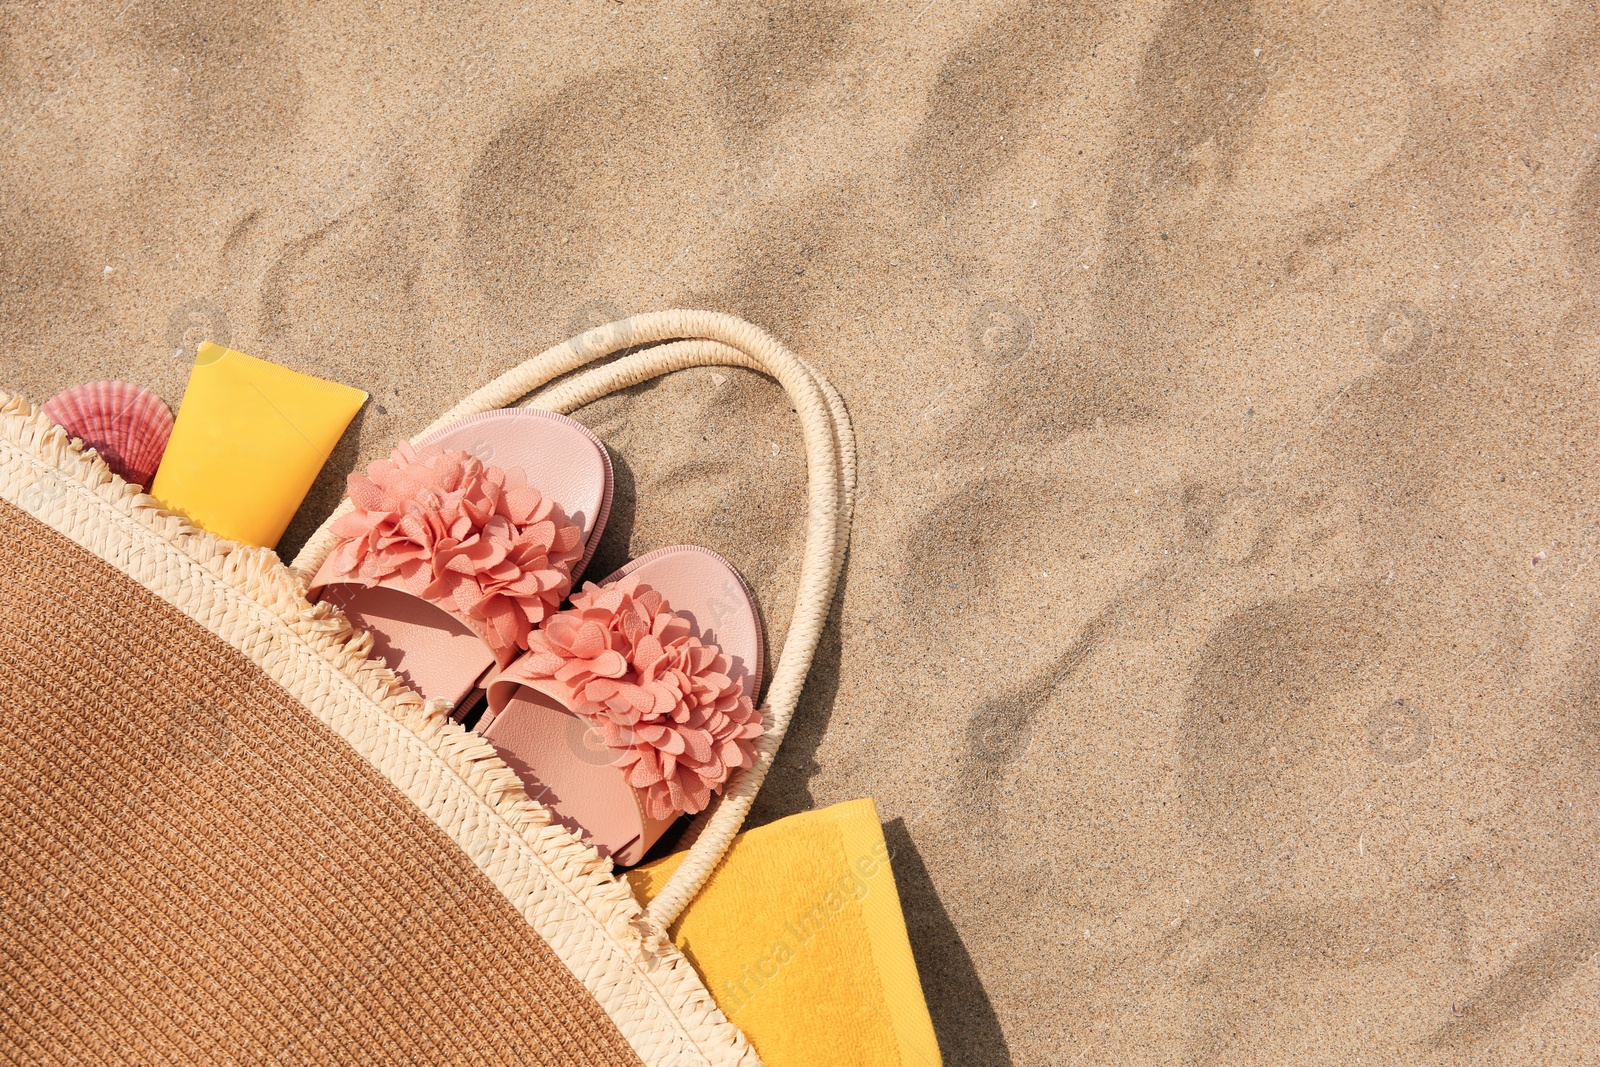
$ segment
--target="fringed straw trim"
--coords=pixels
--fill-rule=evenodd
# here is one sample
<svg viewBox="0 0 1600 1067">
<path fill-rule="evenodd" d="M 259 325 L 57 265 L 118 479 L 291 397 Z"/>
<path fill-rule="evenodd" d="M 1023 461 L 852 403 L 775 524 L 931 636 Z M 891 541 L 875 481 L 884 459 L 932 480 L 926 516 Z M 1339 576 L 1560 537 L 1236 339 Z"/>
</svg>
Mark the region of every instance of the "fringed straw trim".
<svg viewBox="0 0 1600 1067">
<path fill-rule="evenodd" d="M 611 862 L 552 819 L 549 810 L 527 796 L 520 780 L 486 741 L 451 721 L 443 702 L 425 702 L 372 653 L 372 636 L 353 627 L 333 605 L 308 602 L 304 578 L 284 565 L 272 550 L 242 545 L 204 532 L 111 472 L 103 461 L 25 400 L 0 392 L 0 436 L 151 532 L 281 623 L 333 672 L 347 680 L 447 766 L 493 816 L 510 828 L 532 851 L 523 855 L 494 848 L 482 828 L 484 812 L 463 810 L 444 796 L 422 805 L 413 776 L 383 765 L 339 727 L 339 716 L 322 711 L 331 693 L 284 687 L 366 755 L 443 830 L 453 838 L 539 932 L 597 1000 L 645 1062 L 691 1063 L 696 1052 L 706 1064 L 751 1067 L 760 1062 L 745 1037 L 722 1014 L 689 962 L 638 903 L 625 881 L 614 876 Z M 104 536 L 72 527 L 64 514 L 51 514 L 47 492 L 32 482 L 14 492 L 18 505 L 106 559 Z M 549 887 L 528 858 L 547 870 L 594 921 L 589 934 L 562 924 Z M 153 589 L 146 574 L 118 567 L 218 634 L 220 620 L 199 615 L 169 591 Z M 240 648 L 270 674 L 274 652 Z M 593 935 L 602 935 L 615 951 L 596 953 Z M 616 971 L 617 956 L 634 971 L 635 981 Z M 659 1032 L 663 1024 L 677 1028 L 680 1040 Z"/>
</svg>

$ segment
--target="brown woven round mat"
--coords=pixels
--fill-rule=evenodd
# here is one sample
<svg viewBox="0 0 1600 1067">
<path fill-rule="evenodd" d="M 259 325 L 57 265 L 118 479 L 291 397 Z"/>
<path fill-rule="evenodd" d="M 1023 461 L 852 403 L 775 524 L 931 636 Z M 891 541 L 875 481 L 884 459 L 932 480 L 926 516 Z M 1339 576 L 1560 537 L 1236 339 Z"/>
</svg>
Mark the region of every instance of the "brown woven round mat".
<svg viewBox="0 0 1600 1067">
<path fill-rule="evenodd" d="M 197 531 L 115 477 L 28 405 L 0 394 L 0 690 L 0 1061 L 36 1063 L 347 1063 L 754 1064 L 754 1051 L 717 1009 L 693 970 L 594 852 L 550 820 L 488 747 L 404 688 L 334 611 L 305 602 L 301 580 L 267 551 L 240 547 Z"/>
</svg>

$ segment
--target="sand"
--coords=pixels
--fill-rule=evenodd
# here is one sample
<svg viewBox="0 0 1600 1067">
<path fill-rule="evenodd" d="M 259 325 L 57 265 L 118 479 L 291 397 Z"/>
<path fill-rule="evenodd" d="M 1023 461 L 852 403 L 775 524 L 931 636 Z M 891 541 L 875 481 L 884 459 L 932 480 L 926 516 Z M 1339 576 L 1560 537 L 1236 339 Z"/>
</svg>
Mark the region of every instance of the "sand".
<svg viewBox="0 0 1600 1067">
<path fill-rule="evenodd" d="M 292 551 L 336 500 L 344 477 L 493 374 L 602 316 L 685 305 L 728 310 L 764 325 L 834 378 L 862 439 L 862 494 L 845 587 L 796 725 L 757 811 L 758 820 L 865 795 L 877 798 L 947 1064 L 1600 1063 L 1600 652 L 1596 357 L 1600 350 L 1600 25 L 1591 6 L 1355 3 L 1123 5 L 964 2 L 647 4 L 348 5 L 311 14 L 294 5 L 130 2 L 115 6 L 12 3 L 0 8 L 0 382 L 39 400 L 76 381 L 117 375 L 180 398 L 193 345 L 204 338 L 367 389 L 373 395 L 283 544 Z M 803 486 L 797 428 L 775 386 L 745 372 L 689 372 L 580 413 L 616 449 L 620 495 L 599 566 L 685 539 L 721 550 L 752 578 L 774 634 L 787 622 Z"/>
</svg>

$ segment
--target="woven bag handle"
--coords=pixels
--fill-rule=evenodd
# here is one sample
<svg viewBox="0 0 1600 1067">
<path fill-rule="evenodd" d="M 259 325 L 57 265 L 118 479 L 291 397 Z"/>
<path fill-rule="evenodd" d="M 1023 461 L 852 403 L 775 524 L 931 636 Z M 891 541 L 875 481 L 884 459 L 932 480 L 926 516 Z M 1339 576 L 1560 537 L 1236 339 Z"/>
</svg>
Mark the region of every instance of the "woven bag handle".
<svg viewBox="0 0 1600 1067">
<path fill-rule="evenodd" d="M 758 741 L 755 765 L 734 775 L 719 798 L 695 819 L 685 839 L 691 841 L 686 857 L 648 907 L 649 915 L 663 926 L 670 925 L 699 890 L 738 832 L 785 736 L 831 605 L 847 542 L 854 501 L 856 452 L 852 428 L 841 398 L 826 379 L 758 326 L 727 314 L 695 310 L 671 310 L 631 317 L 587 332 L 540 353 L 463 399 L 413 439 L 418 440 L 462 417 L 512 405 L 560 376 L 626 349 L 643 348 L 564 381 L 527 400 L 526 405 L 566 414 L 611 393 L 677 369 L 711 365 L 741 366 L 769 375 L 785 389 L 801 421 L 808 473 L 806 536 L 794 611 L 762 708 L 765 731 Z M 292 564 L 302 575 L 314 574 L 333 548 L 332 524 L 352 507 L 347 498 L 311 537 Z"/>
</svg>

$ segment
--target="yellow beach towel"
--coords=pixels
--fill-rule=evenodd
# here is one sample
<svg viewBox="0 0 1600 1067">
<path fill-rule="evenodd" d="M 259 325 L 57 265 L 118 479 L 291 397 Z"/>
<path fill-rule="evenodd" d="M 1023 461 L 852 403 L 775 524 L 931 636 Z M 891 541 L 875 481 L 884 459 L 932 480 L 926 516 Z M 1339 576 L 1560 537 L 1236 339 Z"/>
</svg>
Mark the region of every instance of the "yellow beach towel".
<svg viewBox="0 0 1600 1067">
<path fill-rule="evenodd" d="M 768 1067 L 855 1065 L 866 1067 L 939 1067 L 941 1060 L 910 948 L 884 836 L 873 800 L 862 799 L 792 816 L 738 835 L 718 869 L 669 931 L 731 1020 L 745 1032 Z M 647 903 L 679 865 L 681 853 L 628 872 L 636 896 Z"/>
</svg>

